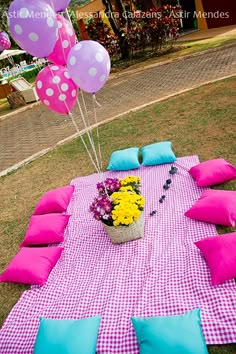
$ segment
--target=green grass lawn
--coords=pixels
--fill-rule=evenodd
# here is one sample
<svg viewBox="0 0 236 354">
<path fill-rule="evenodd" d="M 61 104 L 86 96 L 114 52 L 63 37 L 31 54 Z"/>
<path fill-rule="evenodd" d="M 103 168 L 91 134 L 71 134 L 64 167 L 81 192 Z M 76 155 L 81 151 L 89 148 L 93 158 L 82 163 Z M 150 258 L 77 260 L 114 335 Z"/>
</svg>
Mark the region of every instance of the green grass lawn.
<svg viewBox="0 0 236 354">
<path fill-rule="evenodd" d="M 189 47 L 180 54 L 182 55 L 194 53 L 206 50 L 211 49 L 217 48 L 225 45 L 234 44 L 236 43 L 236 39 L 234 38 L 221 38 L 219 39 L 214 41 L 213 39 L 209 40 L 196 41 L 184 42 L 182 43 L 183 45 Z"/>
<path fill-rule="evenodd" d="M 222 157 L 236 165 L 235 123 L 236 101 L 236 77 L 202 87 L 137 112 L 132 113 L 127 116 L 100 127 L 101 145 L 105 167 L 108 162 L 108 158 L 113 150 L 135 146 L 141 146 L 155 142 L 169 140 L 173 142 L 173 148 L 177 156 L 198 155 L 201 161 Z M 24 236 L 29 219 L 40 196 L 45 192 L 56 187 L 69 184 L 72 179 L 78 176 L 92 174 L 94 170 L 80 140 L 78 139 L 57 149 L 41 158 L 11 174 L 0 179 L 0 198 L 1 202 L 0 217 L 0 247 L 1 251 L 0 266 L 0 273 L 17 252 L 20 243 Z M 27 287 L 23 285 L 0 283 L 0 326 L 13 306 Z M 223 346 L 210 346 L 209 350 L 211 354 L 221 354 L 236 353 L 236 345 L 225 345 Z M 219 187 L 231 190 L 236 190 L 236 180 Z M 220 233 L 234 230 L 229 228 L 217 228 Z"/>
<path fill-rule="evenodd" d="M 7 100 L 8 99 L 1 99 L 0 102 L 0 116 L 4 115 L 10 112 L 11 110 L 11 108 Z"/>
</svg>

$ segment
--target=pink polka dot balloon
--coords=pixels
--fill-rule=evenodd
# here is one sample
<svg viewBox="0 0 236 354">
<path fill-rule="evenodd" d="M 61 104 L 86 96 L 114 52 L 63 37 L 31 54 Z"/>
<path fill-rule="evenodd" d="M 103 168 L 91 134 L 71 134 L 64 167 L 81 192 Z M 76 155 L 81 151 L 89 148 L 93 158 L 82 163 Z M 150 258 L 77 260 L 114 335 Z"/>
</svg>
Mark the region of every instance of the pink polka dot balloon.
<svg viewBox="0 0 236 354">
<path fill-rule="evenodd" d="M 33 56 L 41 58 L 48 56 L 53 51 L 57 38 L 57 24 L 55 11 L 47 4 L 43 1 L 39 0 L 35 1 L 29 0 L 14 0 L 11 4 L 8 11 L 8 21 L 11 35 L 18 45 Z"/>
<path fill-rule="evenodd" d="M 66 65 L 68 55 L 72 47 L 75 45 L 76 41 L 76 37 L 75 32 L 71 23 L 62 16 L 61 15 L 57 15 L 58 33 L 58 39 L 52 53 L 48 56 L 48 59 L 53 63 L 60 65 Z"/>
<path fill-rule="evenodd" d="M 72 111 L 75 104 L 78 93 L 78 89 L 75 84 L 71 79 L 67 69 L 62 66 L 50 65 L 41 70 L 37 76 L 36 81 L 36 90 L 39 97 L 42 103 L 49 109 L 58 113 L 63 114 L 67 114 Z"/>
<path fill-rule="evenodd" d="M 71 76 L 72 80 L 76 83 L 78 87 L 85 91 L 89 93 L 95 93 L 102 88 L 108 78 L 110 72 L 111 64 L 109 55 L 106 49 L 102 45 L 97 42 L 90 40 L 85 40 L 76 44 L 71 50 L 68 56 L 67 63 L 68 70 Z"/>
<path fill-rule="evenodd" d="M 5 49 L 10 49 L 11 45 L 11 42 L 9 37 L 7 33 L 5 32 L 1 32 L 0 35 L 0 45 L 2 49 L 3 47 L 3 51 Z"/>
</svg>

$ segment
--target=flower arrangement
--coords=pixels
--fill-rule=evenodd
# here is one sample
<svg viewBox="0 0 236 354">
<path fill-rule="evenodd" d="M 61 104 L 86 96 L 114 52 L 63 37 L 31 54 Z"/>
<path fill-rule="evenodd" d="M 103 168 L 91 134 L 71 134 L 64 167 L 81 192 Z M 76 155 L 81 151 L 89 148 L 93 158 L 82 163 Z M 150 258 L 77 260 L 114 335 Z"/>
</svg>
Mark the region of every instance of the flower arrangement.
<svg viewBox="0 0 236 354">
<path fill-rule="evenodd" d="M 97 184 L 97 188 L 99 195 L 94 200 L 90 207 L 90 211 L 92 212 L 95 219 L 101 221 L 105 224 L 109 226 L 128 226 L 137 220 L 138 220 L 143 210 L 145 201 L 143 196 L 140 194 L 140 190 L 141 182 L 140 178 L 135 176 L 129 176 L 122 179 L 112 178 L 108 178 L 103 182 Z"/>
</svg>

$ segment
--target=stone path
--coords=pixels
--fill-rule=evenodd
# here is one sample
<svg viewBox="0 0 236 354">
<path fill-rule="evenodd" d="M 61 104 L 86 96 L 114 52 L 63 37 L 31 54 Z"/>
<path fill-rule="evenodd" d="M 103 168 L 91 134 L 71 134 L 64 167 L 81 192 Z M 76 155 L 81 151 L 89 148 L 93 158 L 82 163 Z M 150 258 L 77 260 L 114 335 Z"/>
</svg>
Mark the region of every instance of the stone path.
<svg viewBox="0 0 236 354">
<path fill-rule="evenodd" d="M 134 70 L 111 78 L 97 95 L 97 100 L 103 106 L 98 108 L 97 113 L 99 122 L 106 120 L 123 113 L 134 108 L 165 97 L 217 79 L 236 74 L 236 45 L 213 50 L 193 56 L 188 57 L 184 57 L 179 60 L 161 65 L 157 65 L 141 70 Z M 0 173 L 16 164 L 45 149 L 52 147 L 62 140 L 76 133 L 75 129 L 70 121 L 69 117 L 55 114 L 39 104 L 30 109 L 0 121 Z M 90 95 L 85 95 L 86 105 L 92 111 L 92 101 Z M 81 129 L 82 125 L 78 112 L 75 111 Z"/>
</svg>

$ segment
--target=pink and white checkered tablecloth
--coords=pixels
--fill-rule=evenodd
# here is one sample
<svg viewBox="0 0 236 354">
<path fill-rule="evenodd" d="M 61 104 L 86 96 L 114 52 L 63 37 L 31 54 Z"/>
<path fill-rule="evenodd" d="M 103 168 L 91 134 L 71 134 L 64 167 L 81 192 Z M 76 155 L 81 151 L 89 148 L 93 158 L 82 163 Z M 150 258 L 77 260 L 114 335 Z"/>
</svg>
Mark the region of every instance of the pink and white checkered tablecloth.
<svg viewBox="0 0 236 354">
<path fill-rule="evenodd" d="M 211 286 L 210 274 L 203 258 L 193 242 L 217 234 L 214 225 L 191 220 L 184 217 L 184 213 L 201 195 L 202 189 L 198 188 L 186 170 L 199 162 L 197 156 L 178 158 L 178 172 L 172 179 L 173 181 L 169 190 L 163 193 L 163 185 L 169 177 L 170 164 L 152 167 L 142 167 L 138 170 L 117 173 L 107 172 L 103 176 L 123 177 L 131 174 L 142 177 L 142 194 L 146 197 L 145 218 L 145 238 L 121 245 L 113 245 L 104 231 L 101 223 L 94 220 L 88 211 L 89 207 L 96 193 L 96 183 L 102 180 L 102 176 L 94 175 L 79 178 L 72 181 L 76 188 L 68 210 L 72 216 L 65 233 L 64 250 L 60 259 L 51 273 L 45 287 L 33 286 L 31 290 L 25 292 L 12 310 L 0 332 L 0 354 L 15 354 L 32 353 L 40 317 L 63 319 L 78 319 L 98 315 L 102 316 L 97 346 L 97 354 L 135 354 L 139 353 L 137 342 L 130 319 L 131 316 L 147 317 L 152 316 L 181 314 L 197 307 L 201 308 L 202 326 L 207 344 L 220 344 L 236 342 L 236 287 L 233 280 L 216 287 Z M 158 200 L 163 194 L 167 194 L 163 204 L 159 204 Z M 153 209 L 158 211 L 155 216 L 148 216 Z"/>
</svg>

